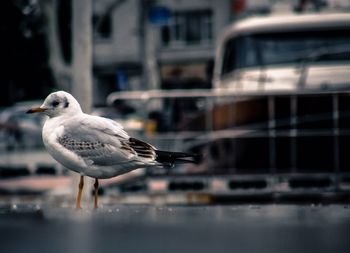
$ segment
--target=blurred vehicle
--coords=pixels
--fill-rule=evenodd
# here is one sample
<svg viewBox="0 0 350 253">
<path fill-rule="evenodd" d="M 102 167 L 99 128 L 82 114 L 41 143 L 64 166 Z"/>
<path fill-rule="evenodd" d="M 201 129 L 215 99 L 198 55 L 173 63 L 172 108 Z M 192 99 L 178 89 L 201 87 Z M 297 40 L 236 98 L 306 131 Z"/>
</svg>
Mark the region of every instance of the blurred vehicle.
<svg viewBox="0 0 350 253">
<path fill-rule="evenodd" d="M 220 89 L 233 89 L 241 92 L 252 91 L 262 91 L 285 90 L 294 91 L 303 89 L 322 90 L 333 90 L 348 89 L 350 76 L 349 70 L 350 64 L 350 14 L 310 14 L 308 15 L 282 16 L 259 18 L 250 18 L 234 24 L 225 30 L 220 40 L 216 56 L 214 75 L 214 87 Z"/>
<path fill-rule="evenodd" d="M 210 110 L 197 116 L 186 128 L 193 130 L 206 130 L 205 119 L 212 118 L 212 132 L 201 139 L 210 140 L 202 144 L 201 152 L 208 154 L 203 162 L 209 170 L 215 168 L 216 173 L 248 175 L 277 175 L 277 181 L 286 182 L 289 188 L 298 189 L 339 189 L 338 183 L 348 181 L 350 164 L 350 158 L 346 155 L 350 141 L 348 134 L 350 118 L 349 112 L 350 106 L 349 94 L 350 86 L 350 14 L 310 14 L 306 15 L 276 16 L 246 19 L 233 24 L 224 31 L 219 41 L 216 55 L 213 80 L 216 92 L 231 94 L 231 98 L 227 95 L 220 98 Z M 264 185 L 269 186 L 268 179 L 263 179 Z"/>
<path fill-rule="evenodd" d="M 199 164 L 183 165 L 161 174 L 153 173 L 148 185 L 137 189 L 151 189 L 154 184 L 157 191 L 170 192 L 198 192 L 207 202 L 207 192 L 211 196 L 225 196 L 259 194 L 277 199 L 282 195 L 288 198 L 296 195 L 311 196 L 339 194 L 347 197 L 350 189 L 350 158 L 347 153 L 350 148 L 350 14 L 312 14 L 277 17 L 251 18 L 235 23 L 224 31 L 217 48 L 214 71 L 214 90 L 183 90 L 118 93 L 110 94 L 107 104 L 112 104 L 117 100 L 137 100 L 143 110 L 154 109 L 156 104 L 166 126 L 165 130 L 149 137 L 148 141 L 158 147 L 167 148 L 203 154 Z M 186 103 L 193 105 L 193 110 Z"/>
<path fill-rule="evenodd" d="M 30 115 L 26 114 L 26 111 L 33 106 L 39 106 L 41 103 L 38 101 L 29 101 L 25 102 L 18 103 L 11 107 L 5 108 L 0 112 L 0 149 L 7 150 L 24 149 L 39 148 L 43 147 L 41 135 L 41 130 L 43 122 L 45 116 L 41 115 Z"/>
</svg>

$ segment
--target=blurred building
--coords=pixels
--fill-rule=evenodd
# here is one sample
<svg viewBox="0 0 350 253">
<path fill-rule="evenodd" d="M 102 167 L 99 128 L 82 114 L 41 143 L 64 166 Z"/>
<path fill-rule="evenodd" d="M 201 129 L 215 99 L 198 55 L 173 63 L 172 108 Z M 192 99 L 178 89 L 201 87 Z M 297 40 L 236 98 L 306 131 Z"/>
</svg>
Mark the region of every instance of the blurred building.
<svg viewBox="0 0 350 253">
<path fill-rule="evenodd" d="M 94 2 L 93 14 L 94 26 L 94 46 L 93 59 L 94 65 L 95 103 L 100 104 L 104 103 L 104 99 L 111 91 L 126 90 L 138 90 L 162 88 L 172 89 L 177 88 L 205 88 L 210 86 L 208 83 L 210 79 L 209 73 L 214 55 L 215 39 L 220 31 L 230 20 L 229 0 L 214 1 L 210 0 L 202 1 L 198 0 L 186 1 L 165 0 L 161 1 L 147 1 L 131 0 L 121 1 L 102 0 Z M 145 68 L 145 72 L 143 76 L 143 68 Z"/>
<path fill-rule="evenodd" d="M 94 2 L 93 12 L 94 36 L 94 50 L 93 55 L 95 92 L 94 97 L 95 105 L 103 104 L 107 95 L 111 92 L 121 90 L 170 89 L 203 88 L 211 88 L 212 70 L 216 39 L 223 28 L 233 20 L 238 14 L 248 10 L 265 13 L 269 12 L 269 1 L 201 0 L 165 0 L 151 1 L 129 0 L 100 0 Z"/>
</svg>

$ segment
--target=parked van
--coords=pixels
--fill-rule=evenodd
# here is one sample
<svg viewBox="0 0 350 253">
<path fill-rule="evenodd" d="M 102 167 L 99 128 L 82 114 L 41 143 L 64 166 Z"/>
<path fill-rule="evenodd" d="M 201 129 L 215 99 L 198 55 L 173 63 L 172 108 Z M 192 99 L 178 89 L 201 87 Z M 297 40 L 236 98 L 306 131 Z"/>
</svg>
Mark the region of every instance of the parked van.
<svg viewBox="0 0 350 253">
<path fill-rule="evenodd" d="M 202 158 L 198 164 L 187 164 L 155 176 L 159 184 L 159 177 L 163 176 L 168 190 L 177 192 L 179 188 L 211 194 L 225 198 L 229 195 L 266 194 L 278 199 L 284 194 L 288 198 L 295 195 L 310 196 L 339 194 L 348 200 L 350 183 L 350 14 L 318 14 L 275 17 L 250 18 L 237 22 L 225 30 L 217 46 L 214 77 L 214 89 L 209 90 L 163 91 L 155 91 L 127 94 L 113 94 L 109 95 L 110 104 L 119 99 L 130 101 L 136 97 L 144 110 L 155 104 L 160 106 L 160 122 L 171 127 L 148 136 L 150 144 L 158 142 L 156 146 L 168 149 L 182 150 L 200 154 Z M 184 109 L 188 104 L 192 105 L 193 110 Z M 161 146 L 164 142 L 169 146 Z"/>
<path fill-rule="evenodd" d="M 239 91 L 262 91 L 266 92 L 275 91 L 318 90 L 342 90 L 350 88 L 350 14 L 309 14 L 302 15 L 251 18 L 234 24 L 225 30 L 217 48 L 214 75 L 214 87 L 220 89 L 231 89 Z"/>
<path fill-rule="evenodd" d="M 308 14 L 304 15 L 257 17 L 238 21 L 225 30 L 218 43 L 213 75 L 214 93 L 223 94 L 205 114 L 197 115 L 188 126 L 190 130 L 197 130 L 210 118 L 212 130 L 201 139 L 208 141 L 200 149 L 204 156 L 203 165 L 207 165 L 209 171 L 217 173 L 249 175 L 277 175 L 277 181 L 286 182 L 291 187 L 310 188 L 318 186 L 320 178 L 329 182 L 321 187 L 328 190 L 341 188 L 339 182 L 349 182 L 350 160 L 348 153 L 350 147 L 350 14 Z M 295 177 L 298 183 L 294 184 Z"/>
</svg>

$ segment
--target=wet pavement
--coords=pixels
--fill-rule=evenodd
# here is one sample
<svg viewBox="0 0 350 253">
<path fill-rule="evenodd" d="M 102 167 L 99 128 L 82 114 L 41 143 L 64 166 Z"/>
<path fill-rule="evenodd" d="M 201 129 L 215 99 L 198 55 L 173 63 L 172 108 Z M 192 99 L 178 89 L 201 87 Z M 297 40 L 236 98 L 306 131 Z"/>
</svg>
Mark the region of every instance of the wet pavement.
<svg viewBox="0 0 350 253">
<path fill-rule="evenodd" d="M 128 252 L 257 252 L 261 253 L 268 252 L 350 252 L 350 205 L 344 205 L 248 205 L 214 206 L 160 206 L 138 205 L 122 205 L 104 206 L 96 211 L 88 209 L 77 211 L 70 208 L 33 205 L 2 205 L 0 209 L 0 238 L 1 252 Z"/>
</svg>

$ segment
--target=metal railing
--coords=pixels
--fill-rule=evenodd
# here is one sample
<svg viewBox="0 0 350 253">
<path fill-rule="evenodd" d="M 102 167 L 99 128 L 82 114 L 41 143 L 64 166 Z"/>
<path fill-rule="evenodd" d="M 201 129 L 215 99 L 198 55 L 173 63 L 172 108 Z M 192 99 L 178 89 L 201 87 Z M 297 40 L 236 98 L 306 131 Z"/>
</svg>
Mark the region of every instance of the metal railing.
<svg viewBox="0 0 350 253">
<path fill-rule="evenodd" d="M 133 92 L 113 93 L 108 97 L 108 104 L 112 105 L 117 101 L 135 102 L 142 111 L 141 116 L 147 121 L 147 110 L 156 108 L 162 113 L 169 116 L 175 111 L 181 110 L 182 117 L 176 118 L 177 123 L 168 118 L 164 121 L 169 121 L 168 128 L 151 133 L 146 130 L 139 132 L 139 137 L 145 139 L 158 147 L 170 150 L 198 152 L 204 156 L 201 163 L 176 170 L 148 179 L 145 183 L 149 192 L 152 192 L 153 185 L 163 185 L 165 193 L 185 191 L 214 194 L 235 195 L 260 194 L 269 196 L 274 200 L 295 194 L 302 196 L 315 196 L 312 194 L 340 194 L 340 198 L 348 199 L 347 195 L 350 189 L 350 157 L 347 152 L 350 148 L 350 93 L 346 91 L 323 91 L 309 90 L 246 92 L 240 92 L 228 90 L 174 90 L 168 91 Z M 188 101 L 192 102 L 188 108 Z"/>
</svg>

